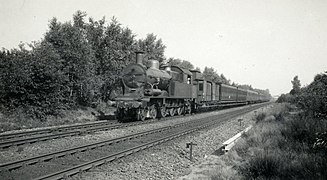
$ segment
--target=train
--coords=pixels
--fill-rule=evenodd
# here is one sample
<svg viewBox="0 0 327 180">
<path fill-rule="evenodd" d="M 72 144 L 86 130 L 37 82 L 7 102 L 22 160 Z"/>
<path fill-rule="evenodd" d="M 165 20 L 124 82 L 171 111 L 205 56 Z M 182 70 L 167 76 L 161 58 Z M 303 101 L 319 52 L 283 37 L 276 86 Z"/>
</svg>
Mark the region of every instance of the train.
<svg viewBox="0 0 327 180">
<path fill-rule="evenodd" d="M 116 103 L 116 115 L 118 120 L 131 119 L 135 119 L 141 121 L 148 119 L 162 118 L 167 116 L 171 116 L 194 113 L 204 109 L 216 109 L 221 107 L 242 105 L 269 101 L 269 97 L 252 90 L 246 90 L 241 88 L 220 83 L 216 83 L 206 79 L 200 71 L 187 69 L 177 66 L 163 65 L 159 66 L 159 62 L 155 60 L 150 60 L 147 66 L 143 64 L 144 52 L 136 52 L 136 63 L 128 64 L 122 71 L 120 78 L 122 92 L 114 99 Z"/>
</svg>

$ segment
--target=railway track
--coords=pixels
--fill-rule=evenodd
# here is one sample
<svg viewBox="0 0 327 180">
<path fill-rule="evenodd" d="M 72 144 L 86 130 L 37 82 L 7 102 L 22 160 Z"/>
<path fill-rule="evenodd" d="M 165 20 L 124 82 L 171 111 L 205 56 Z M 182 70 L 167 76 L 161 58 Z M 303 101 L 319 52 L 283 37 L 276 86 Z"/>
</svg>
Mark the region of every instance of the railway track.
<svg viewBox="0 0 327 180">
<path fill-rule="evenodd" d="M 104 131 L 108 130 L 121 128 L 126 127 L 152 123 L 156 122 L 159 119 L 153 119 L 155 120 L 140 121 L 125 123 L 119 123 L 116 121 L 112 122 L 109 121 L 93 123 L 74 125 L 62 127 L 53 127 L 44 129 L 28 131 L 0 135 L 0 149 L 4 149 L 13 146 L 18 146 L 26 144 L 30 144 L 43 141 L 67 137 L 87 134 L 99 131 Z M 165 120 L 168 120 L 177 117 L 166 117 Z"/>
<path fill-rule="evenodd" d="M 169 126 L 149 131 L 143 132 L 106 141 L 91 144 L 79 147 L 32 158 L 3 164 L 0 165 L 1 173 L 3 178 L 13 177 L 9 174 L 14 171 L 14 179 L 19 179 L 20 177 L 24 177 L 24 179 L 33 178 L 41 176 L 39 179 L 59 179 L 64 177 L 73 175 L 78 173 L 125 156 L 179 137 L 199 130 L 204 128 L 213 127 L 213 126 L 229 119 L 251 111 L 264 105 L 257 105 L 240 110 L 234 111 L 233 114 L 227 113 L 219 116 L 221 117 L 213 116 L 184 123 L 178 124 L 174 126 Z M 48 172 L 49 174 L 45 175 L 40 172 Z M 28 176 L 29 172 L 33 175 Z M 109 144 L 111 148 L 107 148 Z M 58 158 L 60 157 L 66 157 L 64 158 Z M 68 166 L 68 164 L 74 166 Z"/>
<path fill-rule="evenodd" d="M 20 132 L 8 133 L 4 133 L 0 134 L 0 141 L 3 141 L 11 139 L 18 138 L 35 135 L 47 134 L 55 132 L 62 132 L 79 129 L 94 127 L 99 126 L 108 125 L 113 124 L 118 122 L 115 121 L 102 121 L 98 122 L 86 123 L 75 125 L 70 125 L 58 127 L 50 127 L 41 129 L 33 130 L 29 130 Z"/>
<path fill-rule="evenodd" d="M 112 129 L 116 129 L 124 127 L 133 126 L 142 124 L 146 124 L 155 122 L 159 119 L 150 120 L 126 123 L 118 123 L 118 121 L 106 121 L 87 123 L 75 125 L 70 125 L 58 127 L 51 127 L 34 130 L 30 130 L 21 132 L 7 133 L 0 134 L 0 150 L 14 146 L 18 146 L 26 144 L 30 144 L 43 141 L 67 137 L 81 135 L 91 133 L 98 131 L 104 131 Z M 171 117 L 165 117 L 164 120 L 168 120 L 179 117 L 181 116 L 175 116 Z"/>
<path fill-rule="evenodd" d="M 142 124 L 147 124 L 152 123 L 158 121 L 158 119 L 153 119 L 155 120 L 137 121 L 126 123 L 120 123 L 117 121 L 105 121 L 73 125 L 58 127 L 51 127 L 42 129 L 11 133 L 4 134 L 0 134 L 0 149 L 8 148 L 14 146 L 18 146 L 26 144 L 30 144 L 38 142 L 67 137 L 81 135 L 95 132 L 100 131 L 104 131 L 112 129 L 116 129 L 130 126 L 134 126 Z M 181 116 L 174 116 L 172 117 L 165 117 L 164 120 L 169 120 L 174 118 L 178 118 Z"/>
</svg>

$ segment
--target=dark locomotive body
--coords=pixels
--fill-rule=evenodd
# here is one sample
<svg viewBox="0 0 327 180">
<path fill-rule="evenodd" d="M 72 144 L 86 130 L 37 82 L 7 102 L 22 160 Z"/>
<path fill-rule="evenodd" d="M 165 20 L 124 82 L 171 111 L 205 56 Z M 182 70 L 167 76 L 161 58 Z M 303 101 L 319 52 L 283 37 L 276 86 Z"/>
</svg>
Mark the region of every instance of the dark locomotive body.
<svg viewBox="0 0 327 180">
<path fill-rule="evenodd" d="M 143 120 L 146 118 L 153 118 L 178 115 L 194 112 L 201 109 L 238 105 L 268 101 L 268 98 L 254 91 L 246 90 L 240 88 L 219 83 L 215 83 L 205 79 L 200 71 L 193 70 L 189 70 L 176 66 L 164 66 L 159 68 L 159 62 L 154 60 L 150 61 L 150 65 L 147 67 L 142 64 L 143 58 L 143 54 L 137 52 L 137 63 L 128 65 L 123 71 L 121 78 L 123 93 L 115 99 L 117 106 L 117 117 L 121 120 L 127 117 L 135 118 L 138 120 Z"/>
</svg>

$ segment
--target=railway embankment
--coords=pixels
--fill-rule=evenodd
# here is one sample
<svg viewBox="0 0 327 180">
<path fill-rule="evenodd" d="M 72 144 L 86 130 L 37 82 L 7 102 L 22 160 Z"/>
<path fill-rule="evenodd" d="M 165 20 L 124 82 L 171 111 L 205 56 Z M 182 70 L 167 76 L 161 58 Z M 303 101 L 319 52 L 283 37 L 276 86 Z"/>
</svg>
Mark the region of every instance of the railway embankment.
<svg viewBox="0 0 327 180">
<path fill-rule="evenodd" d="M 209 155 L 201 164 L 192 166 L 188 175 L 180 177 L 181 180 L 200 179 L 325 179 L 327 175 L 326 171 L 327 167 L 327 142 L 324 141 L 327 134 L 318 132 L 326 132 L 327 123 L 325 118 L 310 118 L 299 111 L 295 111 L 287 105 L 283 104 L 275 104 L 271 109 L 267 109 L 262 113 L 257 114 L 253 120 L 255 122 L 253 128 L 243 135 L 241 139 L 236 144 L 227 154 L 219 156 L 215 155 Z"/>
<path fill-rule="evenodd" d="M 178 177 L 191 173 L 189 168 L 194 165 L 198 165 L 217 149 L 226 140 L 244 129 L 249 125 L 253 123 L 252 117 L 257 113 L 271 107 L 266 105 L 266 107 L 257 109 L 256 112 L 254 111 L 245 114 L 228 120 L 215 127 L 198 131 L 190 135 L 171 141 L 165 143 L 140 152 L 135 155 L 126 157 L 101 166 L 75 176 L 73 176 L 73 179 L 177 179 Z M 246 107 L 240 107 L 236 108 L 202 114 L 200 116 L 216 114 L 221 114 L 234 111 L 236 109 L 242 109 Z M 192 149 L 192 162 L 190 159 L 190 148 L 187 148 L 187 144 L 191 142 L 195 144 Z M 241 125 L 239 119 L 242 119 Z"/>
<path fill-rule="evenodd" d="M 111 175 L 104 178 L 113 179 L 129 179 L 134 176 L 138 179 L 150 179 L 158 176 L 158 171 L 163 172 L 159 174 L 162 179 L 166 179 L 166 177 L 173 179 L 185 173 L 184 170 L 191 164 L 198 162 L 202 155 L 204 141 L 210 143 L 210 140 L 198 140 L 194 138 L 208 131 L 211 131 L 212 127 L 193 134 L 189 136 L 188 142 L 191 141 L 198 144 L 198 146 L 194 147 L 193 158 L 193 162 L 190 161 L 189 156 L 189 150 L 185 147 L 187 142 L 183 142 L 180 146 L 176 147 L 173 142 L 179 142 L 185 138 L 179 138 L 176 140 L 162 144 L 159 148 L 155 147 L 147 150 L 147 158 L 142 158 L 142 154 L 140 160 L 132 160 L 126 162 L 128 166 L 137 167 L 142 165 L 142 169 L 128 171 L 132 169 L 127 169 L 117 173 L 108 173 Z M 122 129 L 118 129 L 94 133 L 82 136 L 77 136 L 57 139 L 49 141 L 41 142 L 20 147 L 12 147 L 0 152 L 3 162 L 3 163 L 44 154 L 55 151 L 71 147 L 75 147 L 79 144 L 84 144 L 99 141 L 102 139 L 112 138 L 115 136 L 120 136 L 138 132 L 155 128 L 159 128 L 167 125 L 172 126 L 179 123 L 189 121 L 195 118 L 204 118 L 214 116 L 221 118 L 227 114 L 233 115 L 241 112 L 247 109 L 254 109 L 262 106 L 252 105 L 248 107 L 239 107 L 212 112 L 182 117 L 178 119 L 164 120 L 153 123 L 136 126 L 127 127 Z M 91 179 L 88 175 L 94 171 L 94 170 L 98 172 L 96 176 L 99 177 L 110 170 L 114 171 L 124 168 L 126 164 L 122 163 L 117 165 L 117 162 L 132 158 L 139 159 L 139 153 L 135 156 L 128 156 L 120 160 L 115 161 L 108 164 L 78 175 L 78 178 L 87 179 Z M 221 134 L 218 134 L 216 138 L 220 137 L 222 133 L 225 134 L 229 131 L 240 131 L 245 125 L 245 121 L 240 124 L 239 117 L 226 121 L 218 126 L 225 126 L 221 130 Z M 153 163 L 148 157 L 156 158 L 166 166 L 157 166 L 158 161 L 154 159 Z M 179 160 L 189 165 L 184 166 L 180 166 Z M 239 128 L 231 128 L 226 123 Z M 158 156 L 153 153 L 159 149 Z M 242 115 L 242 119 L 249 119 L 244 117 Z M 175 155 L 181 157 L 176 159 Z M 172 147 L 172 151 L 168 149 Z M 207 138 L 205 135 L 203 138 Z"/>
<path fill-rule="evenodd" d="M 107 103 L 101 103 L 93 108 L 90 107 L 78 108 L 74 110 L 63 110 L 55 116 L 47 116 L 42 119 L 30 116 L 20 110 L 16 110 L 11 112 L 1 113 L 0 111 L 0 133 L 10 133 L 14 132 L 27 131 L 33 129 L 45 128 L 49 127 L 62 126 L 74 124 L 93 122 L 100 120 L 114 119 L 114 113 L 115 109 L 112 104 L 112 102 Z"/>
</svg>

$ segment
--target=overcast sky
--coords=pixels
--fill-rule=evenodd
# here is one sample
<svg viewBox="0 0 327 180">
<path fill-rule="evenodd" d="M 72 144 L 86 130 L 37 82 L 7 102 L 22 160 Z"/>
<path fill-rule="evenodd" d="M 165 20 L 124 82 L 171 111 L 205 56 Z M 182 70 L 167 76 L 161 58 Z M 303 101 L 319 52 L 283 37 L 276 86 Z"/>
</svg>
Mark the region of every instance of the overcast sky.
<svg viewBox="0 0 327 180">
<path fill-rule="evenodd" d="M 163 43 L 167 46 L 165 56 L 178 58 L 189 61 L 202 70 L 206 66 L 215 68 L 219 74 L 223 73 L 226 77 L 239 84 L 251 84 L 254 88 L 267 89 L 274 95 L 288 92 L 292 89 L 291 81 L 295 75 L 298 75 L 302 85 L 310 84 L 316 74 L 327 70 L 327 0 L 321 0 L 129 0 L 46 0 L 0 0 L 0 48 L 12 49 L 17 47 L 20 42 L 39 41 L 48 29 L 49 20 L 53 17 L 57 17 L 59 21 L 63 22 L 72 20 L 72 15 L 78 10 L 85 11 L 91 17 L 98 20 L 105 16 L 108 23 L 114 15 L 123 27 L 129 27 L 139 38 L 143 38 L 149 33 L 153 33 L 163 40 Z"/>
</svg>

